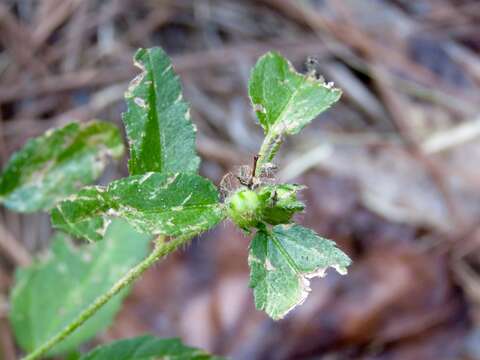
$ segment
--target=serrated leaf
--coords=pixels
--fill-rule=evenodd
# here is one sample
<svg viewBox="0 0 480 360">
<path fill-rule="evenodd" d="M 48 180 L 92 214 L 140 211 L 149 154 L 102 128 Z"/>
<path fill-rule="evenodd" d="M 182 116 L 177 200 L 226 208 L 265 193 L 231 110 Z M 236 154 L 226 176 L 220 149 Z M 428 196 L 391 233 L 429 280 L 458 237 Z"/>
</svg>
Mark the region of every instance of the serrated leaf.
<svg viewBox="0 0 480 360">
<path fill-rule="evenodd" d="M 195 150 L 195 130 L 190 118 L 188 105 L 182 98 L 182 92 L 180 80 L 173 70 L 171 61 L 161 48 L 139 49 L 134 56 L 134 64 L 143 71 L 131 83 L 125 95 L 128 109 L 122 116 L 130 146 L 129 170 L 131 175 L 143 174 L 149 172 L 171 173 L 180 172 L 197 172 L 200 161 Z"/>
<path fill-rule="evenodd" d="M 341 274 L 345 274 L 350 263 L 350 259 L 342 251 L 335 247 L 335 243 L 319 236 L 313 231 L 298 225 L 276 225 L 271 231 L 265 228 L 258 231 L 251 243 L 248 261 L 250 268 L 250 287 L 254 289 L 255 304 L 257 309 L 265 311 L 270 317 L 276 320 L 283 318 L 288 312 L 298 305 L 302 304 L 310 291 L 310 278 L 318 276 L 323 277 L 328 267 L 333 267 Z"/>
<path fill-rule="evenodd" d="M 52 252 L 29 267 L 17 271 L 15 284 L 11 296 L 10 320 L 18 342 L 25 351 L 31 351 L 48 340 L 70 322 L 95 299 L 106 291 L 123 275 L 146 255 L 150 240 L 148 236 L 137 233 L 125 222 L 115 221 L 109 228 L 104 240 L 99 243 L 77 247 L 66 237 L 59 234 L 53 239 Z M 122 300 L 128 292 L 123 291 L 112 299 L 83 325 L 53 349 L 50 354 L 62 353 L 73 349 L 109 326 L 120 307 Z"/>
<path fill-rule="evenodd" d="M 49 130 L 42 136 L 29 140 L 22 149 L 13 155 L 7 164 L 0 178 L 0 200 L 7 207 L 18 212 L 30 212 L 50 209 L 55 203 L 71 194 L 76 192 L 79 188 L 96 180 L 102 172 L 106 164 L 107 156 L 118 158 L 123 154 L 123 143 L 118 129 L 114 125 L 104 122 L 94 121 L 87 123 L 71 123 L 61 128 Z"/>
<path fill-rule="evenodd" d="M 145 233 L 175 236 L 205 231 L 217 224 L 223 217 L 217 189 L 210 181 L 196 174 L 190 173 L 179 173 L 171 175 L 156 173 L 146 173 L 148 174 L 127 177 L 110 183 L 108 187 L 91 187 L 59 204 L 52 212 L 52 224 L 61 229 L 78 235 L 83 230 L 81 226 L 86 223 L 90 225 L 99 218 L 118 217 L 125 219 L 137 229 Z M 91 240 L 99 240 L 95 234 L 101 234 L 106 220 L 97 222 L 98 228 L 94 229 L 90 228 L 81 235 Z"/>
<path fill-rule="evenodd" d="M 207 230 L 218 223 L 222 217 L 218 192 L 215 186 L 207 179 L 193 173 L 179 173 L 170 175 L 155 173 L 149 173 L 141 176 L 125 178 L 111 183 L 107 190 L 112 206 L 113 212 L 124 218 L 137 228 L 148 233 L 175 236 Z"/>
<path fill-rule="evenodd" d="M 181 360 L 221 360 L 222 358 L 211 355 L 201 350 L 190 347 L 183 344 L 180 339 L 175 338 L 159 339 L 152 336 L 141 336 L 135 338 L 119 340 L 107 345 L 100 346 L 83 356 L 80 360 L 137 360 L 158 359 Z"/>
<path fill-rule="evenodd" d="M 252 71 L 249 83 L 249 95 L 258 119 L 266 134 L 273 133 L 279 136 L 299 133 L 301 129 L 336 102 L 338 101 L 341 95 L 341 90 L 334 88 L 322 80 L 318 80 L 315 75 L 304 75 L 296 72 L 291 63 L 278 53 L 270 52 L 260 58 Z"/>
</svg>

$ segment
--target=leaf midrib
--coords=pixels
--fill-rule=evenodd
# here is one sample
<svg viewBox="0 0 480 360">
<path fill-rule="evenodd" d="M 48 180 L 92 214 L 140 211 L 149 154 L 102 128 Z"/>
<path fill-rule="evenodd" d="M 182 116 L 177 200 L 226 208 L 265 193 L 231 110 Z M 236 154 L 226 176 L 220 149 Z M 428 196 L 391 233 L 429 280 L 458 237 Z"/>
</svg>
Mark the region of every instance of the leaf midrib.
<svg viewBox="0 0 480 360">
<path fill-rule="evenodd" d="M 297 87 L 294 90 L 289 97 L 285 105 L 282 109 L 278 117 L 274 121 L 271 127 L 268 128 L 268 132 L 275 132 L 276 128 L 279 127 L 278 124 L 284 122 L 279 120 L 285 118 L 285 113 L 290 109 L 292 104 L 293 98 L 295 98 L 299 91 L 303 89 L 306 80 L 302 78 L 303 82 Z M 295 77 L 302 76 L 298 74 L 294 73 L 289 69 L 287 63 L 287 68 L 285 73 L 285 69 L 282 65 L 283 76 L 282 80 L 285 80 L 287 78 L 286 75 L 290 74 Z M 263 77 L 262 86 L 262 90 L 264 100 L 265 98 L 265 77 Z M 280 128 L 277 132 L 281 135 L 283 129 Z M 283 60 L 282 58 L 282 62 L 284 62 Z"/>
<path fill-rule="evenodd" d="M 298 277 L 302 277 L 303 275 L 293 259 L 291 257 L 277 238 L 275 232 L 266 230 L 267 240 L 270 239 L 277 248 L 280 253 L 285 257 L 286 261 L 289 266 L 294 272 Z M 271 290 L 270 285 L 266 287 L 267 293 L 267 297 L 265 303 L 265 309 L 271 298 Z M 268 244 L 266 250 L 266 254 L 267 260 L 269 257 L 269 249 Z M 268 281 L 266 277 L 264 281 L 267 281 L 267 285 L 268 285 Z M 269 272 L 265 270 L 267 276 Z"/>
<path fill-rule="evenodd" d="M 270 234 L 271 234 L 272 241 L 274 244 L 278 249 L 282 255 L 286 258 L 287 262 L 287 263 L 297 275 L 302 276 L 303 276 L 302 272 L 288 252 L 280 242 L 277 238 L 273 230 Z"/>
<path fill-rule="evenodd" d="M 150 94 L 149 98 L 150 102 L 152 102 L 154 106 L 150 106 L 150 112 L 151 112 L 155 122 L 159 136 L 160 155 L 159 160 L 160 161 L 159 168 L 159 172 L 163 173 L 165 165 L 165 134 L 161 129 L 158 111 L 158 107 L 157 99 L 158 95 L 157 88 L 157 81 L 153 67 L 153 61 L 151 52 L 147 50 L 147 54 L 149 63 L 149 68 L 148 70 L 151 75 L 151 78 L 153 90 Z"/>
</svg>

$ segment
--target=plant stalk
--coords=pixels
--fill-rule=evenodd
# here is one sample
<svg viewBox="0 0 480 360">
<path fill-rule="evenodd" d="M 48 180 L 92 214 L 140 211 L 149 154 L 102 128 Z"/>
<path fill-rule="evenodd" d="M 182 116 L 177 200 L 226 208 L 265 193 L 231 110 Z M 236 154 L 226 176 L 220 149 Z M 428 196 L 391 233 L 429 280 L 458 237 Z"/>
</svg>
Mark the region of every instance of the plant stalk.
<svg viewBox="0 0 480 360">
<path fill-rule="evenodd" d="M 57 344 L 63 340 L 83 324 L 90 318 L 104 305 L 114 296 L 120 291 L 131 284 L 137 279 L 158 260 L 166 256 L 186 243 L 193 235 L 181 236 L 170 241 L 164 243 L 164 236 L 159 236 L 155 241 L 155 248 L 147 257 L 130 270 L 110 288 L 107 292 L 100 296 L 82 312 L 69 324 L 53 337 L 24 358 L 22 360 L 34 360 L 42 357 Z"/>
<path fill-rule="evenodd" d="M 265 137 L 258 154 L 259 157 L 256 166 L 255 173 L 259 175 L 261 172 L 263 166 L 268 163 L 272 162 L 272 161 L 279 149 L 283 141 L 283 137 L 282 134 L 275 131 L 270 130 Z"/>
</svg>

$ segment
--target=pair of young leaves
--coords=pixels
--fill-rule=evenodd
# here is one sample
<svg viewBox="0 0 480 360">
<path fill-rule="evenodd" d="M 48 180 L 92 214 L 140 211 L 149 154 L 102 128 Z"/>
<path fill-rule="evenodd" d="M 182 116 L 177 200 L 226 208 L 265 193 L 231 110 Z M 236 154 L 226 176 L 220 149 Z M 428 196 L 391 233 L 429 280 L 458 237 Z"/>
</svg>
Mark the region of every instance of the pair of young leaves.
<svg viewBox="0 0 480 360">
<path fill-rule="evenodd" d="M 75 194 L 76 186 L 87 184 L 97 177 L 103 167 L 105 155 L 119 156 L 122 146 L 118 134 L 110 125 L 98 122 L 85 125 L 72 124 L 31 141 L 9 163 L 0 181 L 0 196 L 6 206 L 22 211 L 29 211 L 50 207 L 61 198 L 71 195 L 52 210 L 52 223 L 57 227 L 76 236 L 98 241 L 102 239 L 112 217 L 123 218 L 141 232 L 174 236 L 181 234 L 197 234 L 214 226 L 225 218 L 225 212 L 219 200 L 218 191 L 210 181 L 196 174 L 200 162 L 195 150 L 195 130 L 189 118 L 188 106 L 182 99 L 180 82 L 174 73 L 169 59 L 160 48 L 139 50 L 133 59 L 142 72 L 132 82 L 126 94 L 128 109 L 123 118 L 130 147 L 129 177 L 114 181 L 107 186 L 85 187 Z M 274 319 L 282 318 L 287 312 L 304 300 L 309 291 L 308 278 L 323 274 L 326 268 L 334 267 L 343 274 L 350 261 L 333 243 L 298 225 L 280 224 L 270 229 L 264 225 L 259 228 L 250 246 L 251 286 L 254 290 L 256 307 L 265 311 Z M 341 92 L 316 79 L 313 75 L 304 76 L 296 72 L 288 61 L 277 53 L 268 53 L 259 60 L 252 72 L 249 87 L 249 94 L 258 118 L 267 138 L 281 140 L 284 136 L 296 133 L 339 99 Z M 85 130 L 92 126 L 111 129 L 90 133 Z M 69 127 L 75 127 L 78 134 L 86 132 L 90 135 L 69 135 Z M 113 132 L 115 141 L 105 142 L 105 133 Z M 33 193 L 37 201 L 30 206 L 27 200 Z"/>
</svg>

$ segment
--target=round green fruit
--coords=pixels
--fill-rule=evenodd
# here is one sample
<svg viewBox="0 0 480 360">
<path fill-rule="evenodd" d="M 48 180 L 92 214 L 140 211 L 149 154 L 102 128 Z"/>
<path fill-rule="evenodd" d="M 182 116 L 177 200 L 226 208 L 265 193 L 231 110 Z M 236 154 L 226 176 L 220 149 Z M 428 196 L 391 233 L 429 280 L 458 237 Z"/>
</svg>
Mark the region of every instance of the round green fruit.
<svg viewBox="0 0 480 360">
<path fill-rule="evenodd" d="M 241 189 L 234 193 L 227 201 L 227 209 L 228 215 L 233 222 L 241 228 L 248 231 L 251 227 L 255 227 L 258 223 L 261 209 L 261 201 L 259 195 L 254 191 L 247 189 Z"/>
</svg>

